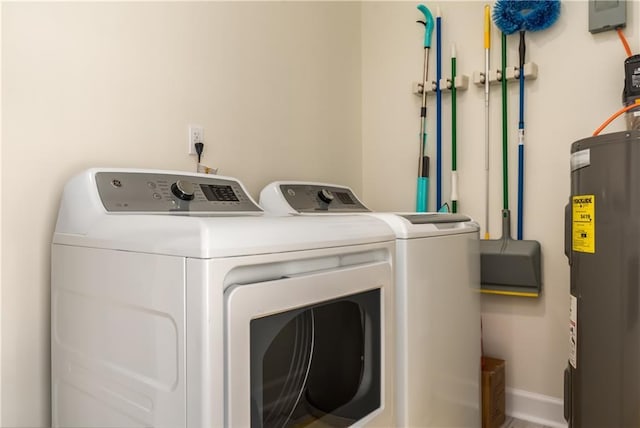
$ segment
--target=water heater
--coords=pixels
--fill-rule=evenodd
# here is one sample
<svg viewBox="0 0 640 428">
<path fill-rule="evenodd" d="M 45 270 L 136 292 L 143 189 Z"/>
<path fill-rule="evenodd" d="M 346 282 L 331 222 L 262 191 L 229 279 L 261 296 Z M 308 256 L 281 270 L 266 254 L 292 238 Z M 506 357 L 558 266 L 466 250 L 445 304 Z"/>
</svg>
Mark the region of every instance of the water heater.
<svg viewBox="0 0 640 428">
<path fill-rule="evenodd" d="M 570 349 L 568 366 L 565 371 L 564 412 L 570 428 L 640 427 L 640 131 L 624 131 L 579 140 L 571 145 L 571 196 L 565 211 L 565 250 L 570 266 L 570 316 L 569 329 Z"/>
</svg>

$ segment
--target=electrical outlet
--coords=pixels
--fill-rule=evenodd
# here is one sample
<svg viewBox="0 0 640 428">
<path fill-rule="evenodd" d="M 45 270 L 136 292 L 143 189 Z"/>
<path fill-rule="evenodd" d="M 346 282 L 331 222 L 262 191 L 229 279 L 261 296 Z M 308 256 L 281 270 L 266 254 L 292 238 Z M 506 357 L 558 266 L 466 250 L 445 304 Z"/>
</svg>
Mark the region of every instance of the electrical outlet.
<svg viewBox="0 0 640 428">
<path fill-rule="evenodd" d="M 195 144 L 198 143 L 204 143 L 204 130 L 202 126 L 196 125 L 189 125 L 188 130 L 188 155 L 196 155 Z"/>
</svg>

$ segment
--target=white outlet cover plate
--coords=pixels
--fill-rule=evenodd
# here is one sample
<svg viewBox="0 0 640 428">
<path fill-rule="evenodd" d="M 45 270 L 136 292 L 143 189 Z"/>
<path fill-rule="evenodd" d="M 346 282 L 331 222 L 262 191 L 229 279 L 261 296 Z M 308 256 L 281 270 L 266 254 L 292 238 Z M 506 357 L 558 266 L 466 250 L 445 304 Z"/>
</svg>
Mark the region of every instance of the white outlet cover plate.
<svg viewBox="0 0 640 428">
<path fill-rule="evenodd" d="M 195 143 L 200 142 L 204 142 L 203 134 L 204 136 L 204 130 L 202 126 L 198 125 L 188 125 L 188 155 L 197 155 L 195 148 Z"/>
</svg>

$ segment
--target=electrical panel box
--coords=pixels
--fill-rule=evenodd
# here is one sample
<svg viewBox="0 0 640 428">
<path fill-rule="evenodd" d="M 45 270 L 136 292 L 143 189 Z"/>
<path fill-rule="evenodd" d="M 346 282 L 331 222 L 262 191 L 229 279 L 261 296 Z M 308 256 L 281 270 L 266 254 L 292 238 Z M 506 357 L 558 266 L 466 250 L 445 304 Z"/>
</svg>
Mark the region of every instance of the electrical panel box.
<svg viewBox="0 0 640 428">
<path fill-rule="evenodd" d="M 589 0 L 589 31 L 593 34 L 610 30 L 614 30 L 626 26 L 626 0 Z"/>
</svg>

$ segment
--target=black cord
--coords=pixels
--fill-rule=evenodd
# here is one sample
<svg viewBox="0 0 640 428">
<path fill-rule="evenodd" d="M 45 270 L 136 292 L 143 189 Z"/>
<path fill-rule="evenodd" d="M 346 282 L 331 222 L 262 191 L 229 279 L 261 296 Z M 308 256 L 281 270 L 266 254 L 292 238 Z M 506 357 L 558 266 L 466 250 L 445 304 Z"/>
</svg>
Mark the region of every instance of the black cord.
<svg viewBox="0 0 640 428">
<path fill-rule="evenodd" d="M 196 153 L 198 157 L 198 163 L 202 162 L 201 161 L 201 156 L 203 151 L 204 145 L 202 142 L 195 143 L 195 146 Z"/>
</svg>

